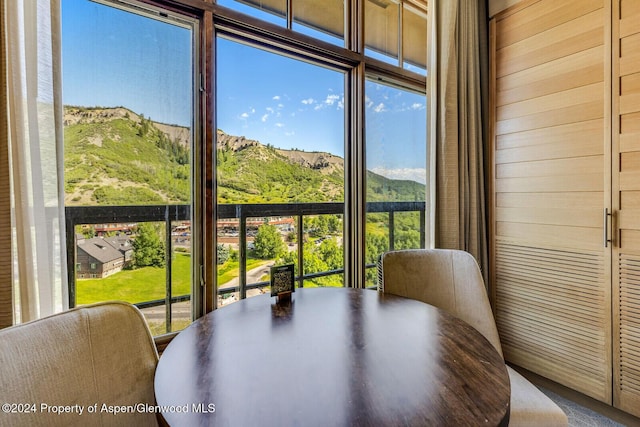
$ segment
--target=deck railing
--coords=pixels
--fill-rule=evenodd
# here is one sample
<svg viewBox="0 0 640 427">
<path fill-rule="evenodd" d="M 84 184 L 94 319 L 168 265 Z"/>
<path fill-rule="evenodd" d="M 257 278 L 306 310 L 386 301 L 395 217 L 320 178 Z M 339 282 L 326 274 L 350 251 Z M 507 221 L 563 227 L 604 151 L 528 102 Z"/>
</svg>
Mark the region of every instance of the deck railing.
<svg viewBox="0 0 640 427">
<path fill-rule="evenodd" d="M 289 204 L 228 204 L 218 205 L 218 220 L 233 219 L 238 221 L 239 265 L 239 286 L 218 288 L 218 295 L 234 292 L 238 292 L 240 300 L 246 298 L 246 290 L 263 288 L 269 286 L 269 282 L 247 283 L 247 223 L 249 218 L 289 217 L 296 218 L 295 230 L 297 234 L 299 275 L 295 278 L 301 288 L 305 280 L 331 275 L 344 273 L 344 269 L 340 269 L 305 274 L 303 268 L 304 240 L 303 220 L 305 216 L 330 215 L 344 215 L 344 203 L 291 203 Z M 65 208 L 66 220 L 66 237 L 69 296 L 69 307 L 76 306 L 76 225 L 85 225 L 154 222 L 164 222 L 166 231 L 165 252 L 165 260 L 171 260 L 172 246 L 172 222 L 191 220 L 191 205 L 151 205 L 149 206 L 70 206 Z M 425 202 L 369 202 L 367 206 L 367 213 L 388 213 L 389 249 L 394 250 L 395 214 L 401 212 L 420 212 L 420 246 L 425 247 Z M 139 302 L 135 304 L 141 309 L 165 305 L 167 332 L 171 329 L 171 307 L 173 303 L 191 300 L 189 295 L 172 296 L 172 263 L 167 261 L 165 279 L 165 299 Z M 375 263 L 371 263 L 366 268 L 375 267 Z"/>
</svg>

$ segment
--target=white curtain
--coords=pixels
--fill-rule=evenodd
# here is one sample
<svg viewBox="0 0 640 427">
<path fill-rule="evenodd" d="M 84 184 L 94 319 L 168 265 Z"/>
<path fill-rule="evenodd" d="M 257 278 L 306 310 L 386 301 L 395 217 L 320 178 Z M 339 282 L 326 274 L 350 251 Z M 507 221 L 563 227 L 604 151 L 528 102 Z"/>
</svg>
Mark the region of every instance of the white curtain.
<svg viewBox="0 0 640 427">
<path fill-rule="evenodd" d="M 60 47 L 60 0 L 3 0 L 5 9 L 3 29 L 6 33 L 8 97 L 9 146 L 12 199 L 12 237 L 15 310 L 15 322 L 25 322 L 63 310 L 68 304 L 66 278 L 64 227 L 63 151 Z"/>
</svg>

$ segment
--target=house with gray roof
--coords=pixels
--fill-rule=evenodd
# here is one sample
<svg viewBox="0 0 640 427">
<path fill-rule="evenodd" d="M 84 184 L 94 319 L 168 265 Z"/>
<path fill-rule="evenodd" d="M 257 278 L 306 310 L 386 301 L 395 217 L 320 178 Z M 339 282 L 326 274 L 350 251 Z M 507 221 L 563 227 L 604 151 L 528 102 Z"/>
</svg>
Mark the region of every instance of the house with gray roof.
<svg viewBox="0 0 640 427">
<path fill-rule="evenodd" d="M 77 234 L 77 244 L 76 273 L 76 278 L 103 278 L 120 271 L 131 262 L 133 255 L 133 246 L 131 240 L 127 236 L 85 238 L 85 237 Z"/>
</svg>

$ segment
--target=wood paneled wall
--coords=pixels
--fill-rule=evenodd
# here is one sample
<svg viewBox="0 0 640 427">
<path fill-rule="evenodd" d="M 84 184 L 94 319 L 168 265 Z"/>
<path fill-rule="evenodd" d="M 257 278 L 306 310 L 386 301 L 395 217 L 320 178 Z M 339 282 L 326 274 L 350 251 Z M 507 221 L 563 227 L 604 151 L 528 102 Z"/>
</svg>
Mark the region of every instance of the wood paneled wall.
<svg viewBox="0 0 640 427">
<path fill-rule="evenodd" d="M 529 0 L 505 11 L 491 20 L 492 107 L 493 123 L 491 226 L 492 240 L 492 282 L 494 309 L 506 360 L 600 400 L 611 403 L 612 372 L 611 341 L 611 252 L 603 244 L 604 208 L 610 206 L 611 184 L 611 88 L 610 4 L 603 0 Z"/>
<path fill-rule="evenodd" d="M 628 412 L 640 416 L 640 0 L 621 0 L 614 2 L 613 17 L 613 109 L 614 113 L 613 130 L 613 204 L 616 232 L 613 250 L 614 338 L 614 405 Z"/>
</svg>

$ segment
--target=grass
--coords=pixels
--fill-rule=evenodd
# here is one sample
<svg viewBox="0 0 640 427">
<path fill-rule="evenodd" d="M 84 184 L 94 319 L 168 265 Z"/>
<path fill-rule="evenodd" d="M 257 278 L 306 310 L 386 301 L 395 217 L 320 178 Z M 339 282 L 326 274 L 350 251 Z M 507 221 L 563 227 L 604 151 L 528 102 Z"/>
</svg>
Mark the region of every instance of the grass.
<svg viewBox="0 0 640 427">
<path fill-rule="evenodd" d="M 218 271 L 218 284 L 221 285 L 226 283 L 235 278 L 239 275 L 239 261 L 226 261 L 223 265 L 219 266 Z M 255 268 L 259 267 L 267 262 L 263 260 L 257 259 L 247 259 L 247 271 L 251 270 Z"/>
<path fill-rule="evenodd" d="M 76 301 L 77 305 L 109 300 L 120 300 L 132 303 L 164 299 L 166 290 L 166 268 L 145 267 L 134 270 L 124 270 L 106 278 L 100 279 L 78 279 L 76 283 Z M 174 253 L 172 267 L 172 295 L 183 295 L 191 293 L 191 259 L 190 254 L 180 253 Z"/>
<path fill-rule="evenodd" d="M 76 284 L 76 301 L 78 305 L 110 300 L 119 300 L 134 303 L 156 300 L 165 298 L 166 286 L 166 272 L 165 268 L 145 267 L 134 270 L 124 270 L 106 278 L 100 279 L 77 279 Z M 191 294 L 191 258 L 189 253 L 174 253 L 172 267 L 172 292 L 173 296 Z M 218 283 L 223 285 L 239 275 L 239 262 L 229 261 L 223 265 L 219 267 L 219 274 Z M 265 264 L 265 260 L 249 259 L 247 263 L 247 271 Z"/>
<path fill-rule="evenodd" d="M 153 336 L 161 335 L 166 333 L 166 327 L 164 321 L 148 321 L 149 328 Z M 178 319 L 177 321 L 175 318 L 172 322 L 172 332 L 183 330 L 192 323 L 190 319 Z"/>
</svg>

